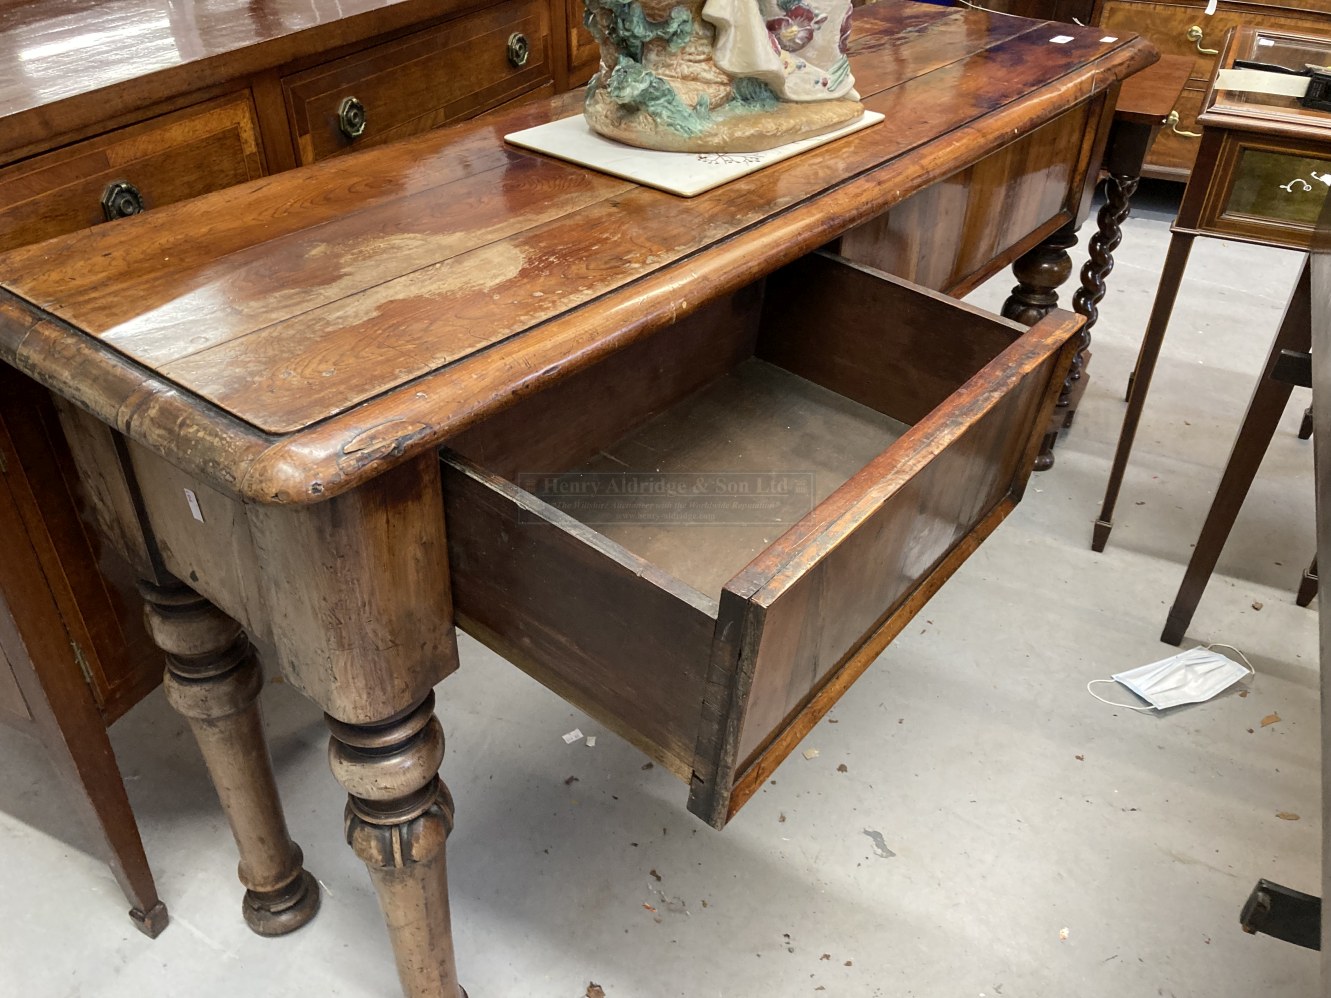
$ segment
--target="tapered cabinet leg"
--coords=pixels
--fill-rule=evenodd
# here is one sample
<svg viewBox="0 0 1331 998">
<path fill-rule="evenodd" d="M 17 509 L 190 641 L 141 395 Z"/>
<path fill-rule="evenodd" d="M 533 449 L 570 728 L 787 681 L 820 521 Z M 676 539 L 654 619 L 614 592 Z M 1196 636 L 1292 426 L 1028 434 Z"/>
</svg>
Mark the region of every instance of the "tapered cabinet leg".
<svg viewBox="0 0 1331 998">
<path fill-rule="evenodd" d="M 329 754 L 331 770 L 349 794 L 345 815 L 346 840 L 367 866 L 384 912 L 403 990 L 407 998 L 466 998 L 458 984 L 452 941 L 446 870 L 446 839 L 453 826 L 453 805 L 448 790 L 437 774 L 444 752 L 444 735 L 434 710 L 433 692 L 407 713 L 378 725 L 351 725 L 327 716 L 331 736 Z"/>
<path fill-rule="evenodd" d="M 317 882 L 302 866 L 302 853 L 289 836 L 275 784 L 257 701 L 264 680 L 249 639 L 237 622 L 184 585 L 160 586 L 142 582 L 140 589 L 147 603 L 146 619 L 152 639 L 166 652 L 165 694 L 174 709 L 188 719 L 228 820 L 240 854 L 238 877 L 246 888 L 242 908 L 245 921 L 258 935 L 284 935 L 308 923 L 318 910 L 320 899 Z"/>
<path fill-rule="evenodd" d="M 1104 550 L 1113 527 L 1113 515 L 1153 374 L 1195 237 L 1191 234 L 1176 231 L 1172 237 L 1128 393 L 1128 404 L 1112 464 L 1100 514 L 1093 528 L 1092 550 L 1100 552 Z"/>
</svg>

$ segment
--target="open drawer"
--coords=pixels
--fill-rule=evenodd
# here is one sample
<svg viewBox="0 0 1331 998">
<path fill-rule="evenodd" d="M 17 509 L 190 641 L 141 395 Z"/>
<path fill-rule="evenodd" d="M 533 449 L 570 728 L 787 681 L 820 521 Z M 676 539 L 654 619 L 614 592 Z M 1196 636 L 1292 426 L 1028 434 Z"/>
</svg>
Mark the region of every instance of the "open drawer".
<svg viewBox="0 0 1331 998">
<path fill-rule="evenodd" d="M 1030 330 L 835 256 L 815 253 L 514 405 L 454 439 L 442 456 L 453 597 L 461 627 L 632 742 L 690 783 L 689 808 L 720 828 L 1019 499 L 1067 367 L 1080 318 L 1057 311 Z"/>
</svg>

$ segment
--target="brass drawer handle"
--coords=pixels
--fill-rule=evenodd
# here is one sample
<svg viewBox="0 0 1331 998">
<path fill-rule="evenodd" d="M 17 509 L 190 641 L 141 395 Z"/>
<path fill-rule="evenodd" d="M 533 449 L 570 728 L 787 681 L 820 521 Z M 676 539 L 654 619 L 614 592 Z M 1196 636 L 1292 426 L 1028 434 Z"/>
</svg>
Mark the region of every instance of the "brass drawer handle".
<svg viewBox="0 0 1331 998">
<path fill-rule="evenodd" d="M 521 33 L 515 32 L 508 37 L 506 53 L 508 61 L 515 68 L 520 68 L 525 65 L 529 58 L 530 50 L 528 39 Z"/>
<path fill-rule="evenodd" d="M 338 123 L 339 129 L 349 140 L 354 140 L 363 134 L 367 123 L 365 106 L 360 100 L 352 96 L 344 99 L 341 103 L 338 114 Z"/>
<path fill-rule="evenodd" d="M 1180 116 L 1177 110 L 1172 110 L 1164 122 L 1174 133 L 1182 137 L 1189 138 L 1201 138 L 1203 133 L 1190 131 L 1179 128 Z"/>
<path fill-rule="evenodd" d="M 1186 35 L 1187 39 L 1193 42 L 1198 52 L 1203 55 L 1219 55 L 1219 49 L 1205 48 L 1202 46 L 1204 31 L 1199 25 L 1193 25 L 1187 29 Z"/>
<path fill-rule="evenodd" d="M 101 204 L 106 220 L 110 221 L 142 213 L 146 208 L 141 194 L 135 186 L 126 181 L 117 181 L 108 185 L 101 196 Z"/>
</svg>

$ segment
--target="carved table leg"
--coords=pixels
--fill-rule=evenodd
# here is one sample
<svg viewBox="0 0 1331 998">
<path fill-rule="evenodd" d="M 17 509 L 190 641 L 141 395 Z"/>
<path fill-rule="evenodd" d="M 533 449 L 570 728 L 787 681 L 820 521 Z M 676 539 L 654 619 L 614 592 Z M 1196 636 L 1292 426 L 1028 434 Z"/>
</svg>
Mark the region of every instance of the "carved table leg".
<svg viewBox="0 0 1331 998">
<path fill-rule="evenodd" d="M 240 853 L 239 878 L 246 888 L 241 912 L 251 929 L 262 936 L 287 934 L 310 921 L 320 906 L 318 883 L 302 866 L 302 851 L 290 840 L 275 784 L 257 702 L 263 679 L 250 641 L 238 623 L 185 585 L 159 586 L 144 581 L 139 587 L 147 603 L 146 620 L 152 638 L 167 654 L 164 690 L 173 708 L 188 719 L 216 789 Z"/>
<path fill-rule="evenodd" d="M 434 692 L 406 713 L 377 725 L 353 725 L 325 716 L 332 735 L 329 747 L 330 769 L 349 794 L 345 815 L 346 840 L 366 864 L 384 912 L 403 990 L 407 998 L 467 998 L 458 984 L 453 949 L 446 874 L 446 839 L 453 826 L 453 801 L 437 773 L 444 754 L 444 734 L 434 711 Z"/>
<path fill-rule="evenodd" d="M 1097 231 L 1088 242 L 1088 260 L 1080 272 L 1081 286 L 1074 295 L 1073 309 L 1087 319 L 1078 342 L 1078 349 L 1057 406 L 1066 410 L 1063 427 L 1071 427 L 1076 409 L 1069 404 L 1072 395 L 1085 373 L 1085 359 L 1091 343 L 1091 331 L 1098 320 L 1098 305 L 1106 293 L 1106 281 L 1114 267 L 1113 253 L 1122 242 L 1122 225 L 1130 215 L 1130 200 L 1140 183 L 1139 176 L 1110 174 L 1105 183 L 1106 199 L 1097 216 Z"/>
<path fill-rule="evenodd" d="M 1003 317 L 1032 326 L 1058 305 L 1058 289 L 1072 273 L 1072 260 L 1067 251 L 1078 242 L 1073 224 L 1067 223 L 1016 261 L 1013 270 L 1018 282 L 1002 309 Z M 1052 448 L 1057 436 L 1056 425 L 1046 433 L 1034 465 L 1035 470 L 1042 471 L 1054 466 Z M 1065 383 L 1064 396 L 1070 388 Z"/>
</svg>

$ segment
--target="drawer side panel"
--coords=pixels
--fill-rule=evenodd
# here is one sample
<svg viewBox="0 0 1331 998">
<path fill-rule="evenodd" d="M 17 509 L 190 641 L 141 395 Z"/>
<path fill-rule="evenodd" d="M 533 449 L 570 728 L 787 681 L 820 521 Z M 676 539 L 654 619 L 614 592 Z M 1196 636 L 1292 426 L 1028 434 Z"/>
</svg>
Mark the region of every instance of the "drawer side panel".
<svg viewBox="0 0 1331 998">
<path fill-rule="evenodd" d="M 455 613 L 462 628 L 558 694 L 583 709 L 686 780 L 692 763 L 703 677 L 716 620 L 710 601 L 592 530 L 456 454 L 444 452 L 443 479 Z"/>
<path fill-rule="evenodd" d="M 1071 354 L 1066 344 L 1078 323 L 1067 317 L 1039 327 L 999 358 L 790 532 L 782 564 L 755 562 L 723 592 L 717 635 L 739 635 L 729 650 L 720 641 L 708 689 L 730 686 L 732 702 L 715 713 L 716 730 L 701 732 L 690 809 L 718 827 L 726 821 L 872 659 L 1015 502 L 1020 493 Z M 733 655 L 734 678 L 718 680 Z M 814 704 L 823 687 L 834 687 L 835 694 Z M 767 577 L 744 589 L 759 568 Z"/>
</svg>

